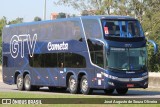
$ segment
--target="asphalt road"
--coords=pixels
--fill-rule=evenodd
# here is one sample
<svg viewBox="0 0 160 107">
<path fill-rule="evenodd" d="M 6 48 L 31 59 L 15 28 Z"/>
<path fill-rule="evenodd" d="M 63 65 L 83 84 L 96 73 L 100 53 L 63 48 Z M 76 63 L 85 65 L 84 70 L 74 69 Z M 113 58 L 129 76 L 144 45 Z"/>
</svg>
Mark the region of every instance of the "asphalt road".
<svg viewBox="0 0 160 107">
<path fill-rule="evenodd" d="M 104 92 L 100 90 L 97 90 L 92 93 L 94 94 L 90 96 L 96 96 L 94 97 L 99 96 L 107 97 L 118 98 L 160 98 L 160 89 L 150 88 L 147 89 L 130 89 L 126 95 L 121 96 L 116 93 L 116 91 L 111 95 L 104 95 Z M 38 91 L 18 91 L 16 85 L 9 85 L 5 84 L 2 82 L 0 82 L 0 92 L 19 92 L 30 93 L 47 94 L 51 94 L 55 95 L 53 94 L 73 95 L 66 91 L 67 92 L 50 92 L 47 87 L 42 88 Z M 82 94 L 77 94 L 78 96 L 82 96 Z"/>
</svg>

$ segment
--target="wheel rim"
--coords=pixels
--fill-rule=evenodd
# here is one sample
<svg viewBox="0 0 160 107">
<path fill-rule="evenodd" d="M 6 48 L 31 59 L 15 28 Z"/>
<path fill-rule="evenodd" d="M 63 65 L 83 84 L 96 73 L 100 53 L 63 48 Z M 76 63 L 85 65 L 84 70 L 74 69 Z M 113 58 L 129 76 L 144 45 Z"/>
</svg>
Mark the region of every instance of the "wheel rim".
<svg viewBox="0 0 160 107">
<path fill-rule="evenodd" d="M 18 81 L 17 83 L 18 87 L 22 87 L 23 85 L 23 79 L 20 77 L 19 76 Z"/>
<path fill-rule="evenodd" d="M 25 87 L 27 90 L 30 86 L 30 79 L 27 77 L 25 80 Z"/>
<path fill-rule="evenodd" d="M 76 86 L 76 80 L 75 79 L 71 79 L 70 82 L 70 88 L 71 90 L 75 90 Z"/>
<path fill-rule="evenodd" d="M 87 91 L 88 87 L 88 83 L 87 79 L 84 79 L 82 82 L 82 89 L 83 91 Z"/>
</svg>

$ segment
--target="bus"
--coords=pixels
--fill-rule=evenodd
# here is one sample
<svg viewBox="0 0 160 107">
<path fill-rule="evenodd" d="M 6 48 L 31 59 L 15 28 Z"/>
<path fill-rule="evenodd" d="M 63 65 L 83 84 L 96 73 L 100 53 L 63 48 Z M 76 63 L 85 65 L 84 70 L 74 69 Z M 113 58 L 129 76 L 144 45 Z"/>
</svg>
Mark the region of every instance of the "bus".
<svg viewBox="0 0 160 107">
<path fill-rule="evenodd" d="M 2 54 L 3 60 L 2 68 L 3 82 L 10 85 L 15 84 L 17 85 L 18 90 L 24 90 L 29 91 L 34 90 L 38 90 L 42 87 L 48 87 L 50 91 L 63 90 L 69 90 L 70 93 L 74 94 L 78 93 L 87 94 L 91 94 L 95 90 L 104 90 L 105 94 L 112 94 L 116 90 L 117 93 L 121 95 L 126 94 L 129 88 L 147 88 L 148 86 L 147 52 L 147 43 L 148 41 L 154 45 L 154 52 L 156 53 L 157 49 L 157 45 L 151 40 L 147 40 L 145 36 L 140 23 L 138 20 L 128 16 L 80 16 L 80 17 L 51 20 L 35 22 L 31 22 L 19 24 L 8 25 L 4 27 L 3 32 L 3 40 L 2 47 L 3 45 L 3 50 Z"/>
</svg>

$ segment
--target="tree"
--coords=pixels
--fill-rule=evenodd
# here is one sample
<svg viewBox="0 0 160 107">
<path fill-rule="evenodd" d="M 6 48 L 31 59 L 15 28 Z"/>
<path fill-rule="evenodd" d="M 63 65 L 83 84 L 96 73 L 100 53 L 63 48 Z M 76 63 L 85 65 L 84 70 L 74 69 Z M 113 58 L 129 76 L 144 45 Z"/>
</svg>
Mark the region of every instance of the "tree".
<svg viewBox="0 0 160 107">
<path fill-rule="evenodd" d="M 73 14 L 69 17 L 77 17 L 75 16 L 77 15 Z"/>
<path fill-rule="evenodd" d="M 83 10 L 81 14 L 83 16 L 88 16 L 89 14 L 87 10 Z"/>
<path fill-rule="evenodd" d="M 130 2 L 129 1 L 131 0 L 118 0 L 114 3 L 113 8 L 113 13 L 111 14 L 120 15 L 131 15 L 130 12 L 131 14 L 130 8 L 128 6 Z"/>
<path fill-rule="evenodd" d="M 160 48 L 160 40 L 159 42 L 160 38 L 160 13 L 159 9 L 160 11 L 160 1 L 158 0 L 146 0 L 145 2 L 146 10 L 145 8 L 145 13 L 142 17 L 142 24 L 144 31 L 147 35 L 146 35 L 148 39 L 151 39 L 155 41 L 158 45 Z M 153 71 L 155 72 L 156 70 L 156 72 L 160 71 L 160 52 L 157 53 L 157 55 L 154 55 L 153 52 L 153 48 L 152 46 L 148 46 L 148 55 L 149 53 L 148 64 L 149 70 L 153 72 Z"/>
<path fill-rule="evenodd" d="M 2 16 L 4 17 L 0 19 L 0 36 L 2 36 L 2 31 L 3 27 L 7 24 L 7 20 L 5 16 Z"/>
<path fill-rule="evenodd" d="M 23 18 L 16 18 L 15 20 L 9 21 L 7 24 L 7 20 L 6 17 L 2 17 L 4 18 L 0 19 L 0 37 L 1 35 L 0 42 L 0 65 L 2 62 L 2 30 L 5 25 L 10 24 L 22 23 L 23 22 Z"/>
<path fill-rule="evenodd" d="M 66 18 L 66 14 L 62 12 L 58 14 L 57 18 Z"/>
<path fill-rule="evenodd" d="M 41 21 L 42 19 L 40 17 L 36 16 L 34 19 L 34 21 Z"/>
<path fill-rule="evenodd" d="M 3 27 L 7 24 L 7 20 L 6 17 L 3 16 L 0 20 L 0 65 L 2 62 L 2 31 Z"/>
<path fill-rule="evenodd" d="M 64 5 L 71 6 L 75 9 L 81 11 L 87 10 L 88 11 L 96 11 L 95 14 L 102 14 L 100 15 L 107 14 L 111 14 L 111 10 L 113 6 L 113 3 L 117 0 L 79 0 L 75 2 L 75 0 L 58 0 L 58 2 L 54 2 L 55 4 L 60 5 Z"/>
<path fill-rule="evenodd" d="M 18 18 L 20 17 L 17 18 L 14 20 L 8 22 L 8 24 L 14 24 L 23 23 L 23 18 Z"/>
</svg>

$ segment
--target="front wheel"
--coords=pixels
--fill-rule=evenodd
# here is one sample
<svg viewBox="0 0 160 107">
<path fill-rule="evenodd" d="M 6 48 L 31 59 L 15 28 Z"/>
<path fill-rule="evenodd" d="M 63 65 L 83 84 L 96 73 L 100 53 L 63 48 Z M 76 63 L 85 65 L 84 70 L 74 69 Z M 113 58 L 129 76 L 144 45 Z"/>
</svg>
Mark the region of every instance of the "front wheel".
<svg viewBox="0 0 160 107">
<path fill-rule="evenodd" d="M 81 92 L 86 95 L 89 94 L 93 93 L 92 92 L 92 89 L 90 88 L 89 87 L 87 76 L 84 75 L 81 80 L 80 84 Z"/>
<path fill-rule="evenodd" d="M 121 95 L 124 95 L 128 92 L 128 88 L 119 88 L 121 89 L 116 89 L 117 93 Z"/>
</svg>

